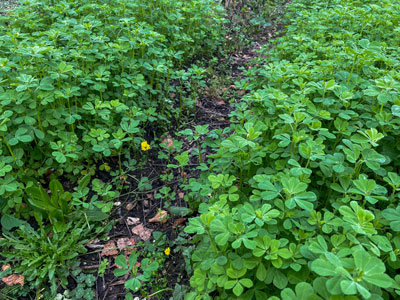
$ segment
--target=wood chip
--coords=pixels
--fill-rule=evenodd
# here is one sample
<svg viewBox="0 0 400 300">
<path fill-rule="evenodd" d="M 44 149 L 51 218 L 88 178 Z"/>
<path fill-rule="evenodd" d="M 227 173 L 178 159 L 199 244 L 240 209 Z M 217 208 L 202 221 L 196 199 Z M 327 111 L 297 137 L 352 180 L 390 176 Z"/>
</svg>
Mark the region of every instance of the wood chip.
<svg viewBox="0 0 400 300">
<path fill-rule="evenodd" d="M 101 256 L 113 256 L 118 255 L 119 252 L 118 251 L 114 241 L 110 241 L 105 245 L 104 246 L 104 250 L 101 252 Z"/>
<path fill-rule="evenodd" d="M 151 234 L 153 230 L 151 229 L 149 229 L 143 226 L 143 224 L 140 224 L 132 228 L 132 233 L 138 236 L 144 241 L 148 240 L 151 236 Z"/>
</svg>

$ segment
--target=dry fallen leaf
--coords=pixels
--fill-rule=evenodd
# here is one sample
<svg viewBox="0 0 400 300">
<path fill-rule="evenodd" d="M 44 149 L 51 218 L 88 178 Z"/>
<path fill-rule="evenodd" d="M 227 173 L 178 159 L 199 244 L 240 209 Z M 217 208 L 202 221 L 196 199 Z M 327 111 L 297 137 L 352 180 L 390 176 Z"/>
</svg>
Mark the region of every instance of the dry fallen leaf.
<svg viewBox="0 0 400 300">
<path fill-rule="evenodd" d="M 2 265 L 1 270 L 4 271 L 10 268 L 11 266 L 8 264 L 4 264 L 6 265 Z"/>
<path fill-rule="evenodd" d="M 127 208 L 125 209 L 129 211 L 132 210 L 134 208 L 134 204 L 132 203 L 128 203 L 125 208 Z"/>
<path fill-rule="evenodd" d="M 161 210 L 162 211 L 158 211 L 156 215 L 153 218 L 149 219 L 149 222 L 156 223 L 165 223 L 167 221 L 167 217 L 168 213 L 167 211 Z"/>
<path fill-rule="evenodd" d="M 117 240 L 117 246 L 119 250 L 123 250 L 125 253 L 125 254 L 129 255 L 135 248 L 133 247 L 135 244 L 135 240 L 132 238 L 121 238 Z"/>
<path fill-rule="evenodd" d="M 217 100 L 217 105 L 225 105 L 225 102 L 223 100 L 219 100 L 218 102 Z"/>
<path fill-rule="evenodd" d="M 151 236 L 151 234 L 153 230 L 151 229 L 149 229 L 143 226 L 143 224 L 140 224 L 132 228 L 132 233 L 139 236 L 143 241 L 144 241 L 148 240 Z"/>
<path fill-rule="evenodd" d="M 119 252 L 118 251 L 116 248 L 115 242 L 113 241 L 109 241 L 105 246 L 104 244 L 104 249 L 101 253 L 101 256 L 111 256 L 118 255 Z"/>
<path fill-rule="evenodd" d="M 126 222 L 128 226 L 131 226 L 136 225 L 140 223 L 140 219 L 138 218 L 131 217 L 127 217 Z"/>
<path fill-rule="evenodd" d="M 179 218 L 175 220 L 173 225 L 172 226 L 173 230 L 174 229 L 178 226 L 185 222 L 186 220 L 186 218 L 182 217 L 180 218 Z"/>
<path fill-rule="evenodd" d="M 173 139 L 169 136 L 165 138 L 162 142 L 163 145 L 164 143 L 164 145 L 172 150 L 176 150 L 175 149 L 173 142 Z"/>
<path fill-rule="evenodd" d="M 19 285 L 24 286 L 24 276 L 17 274 L 12 274 L 12 275 L 5 277 L 2 278 L 2 281 L 8 286 L 14 286 L 12 285 L 21 284 Z"/>
<path fill-rule="evenodd" d="M 122 175 L 121 177 L 120 175 L 120 179 L 122 183 L 127 183 L 126 176 Z"/>
</svg>

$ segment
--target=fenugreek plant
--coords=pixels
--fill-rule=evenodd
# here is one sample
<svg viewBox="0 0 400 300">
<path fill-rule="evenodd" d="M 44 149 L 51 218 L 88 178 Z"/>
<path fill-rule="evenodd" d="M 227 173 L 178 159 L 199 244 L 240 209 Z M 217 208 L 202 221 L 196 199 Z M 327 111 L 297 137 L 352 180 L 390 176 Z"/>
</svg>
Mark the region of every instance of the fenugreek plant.
<svg viewBox="0 0 400 300">
<path fill-rule="evenodd" d="M 25 2 L 22 6 L 0 20 L 0 150 L 0 197 L 6 202 L 4 210 L 14 209 L 18 214 L 23 212 L 24 187 L 31 178 L 37 180 L 50 171 L 53 176 L 64 174 L 78 174 L 87 166 L 104 157 L 118 156 L 120 172 L 122 169 L 121 157 L 126 153 L 140 153 L 140 144 L 149 128 L 161 130 L 172 120 L 181 116 L 183 107 L 169 93 L 173 86 L 171 80 L 181 73 L 180 67 L 194 55 L 208 55 L 216 49 L 222 36 L 221 25 L 223 21 L 220 7 L 209 0 L 193 1 L 143 0 L 106 2 L 102 1 L 63 1 L 59 2 L 34 0 Z M 187 77 L 193 87 L 201 84 L 201 70 L 195 66 Z M 180 97 L 195 96 L 182 78 Z"/>
<path fill-rule="evenodd" d="M 209 0 L 190 1 L 153 0 L 115 1 L 29 0 L 0 18 L 0 202 L 2 233 L 0 256 L 2 262 L 10 263 L 15 274 L 24 274 L 26 281 L 24 289 L 14 289 L 12 296 L 53 297 L 59 285 L 67 287 L 68 265 L 63 262 L 76 257 L 89 233 L 95 231 L 95 223 L 107 217 L 117 193 L 99 180 L 88 177 L 98 165 L 105 170 L 110 168 L 107 162 L 114 158 L 118 161 L 117 172 L 122 173 L 125 168 L 135 168 L 134 162 L 145 164 L 142 154 L 143 140 L 151 141 L 176 119 L 189 115 L 193 110 L 193 88 L 202 84 L 202 70 L 195 66 L 191 68 L 186 82 L 182 80 L 180 96 L 191 100 L 183 106 L 170 92 L 176 90 L 174 79 L 194 55 L 210 55 L 216 50 L 223 35 L 221 25 L 224 21 L 221 7 Z M 56 181 L 62 174 L 64 181 L 78 182 L 75 192 L 64 191 L 63 182 Z M 38 238 L 37 242 L 31 244 L 31 238 Z M 80 245 L 74 251 L 72 244 Z M 29 225 L 16 227 L 29 221 Z"/>
<path fill-rule="evenodd" d="M 288 26 L 284 36 L 278 39 L 274 48 L 264 47 L 253 68 L 245 72 L 251 91 L 245 96 L 231 115 L 233 134 L 224 139 L 210 163 L 210 170 L 196 182 L 191 181 L 187 187 L 191 199 L 196 199 L 201 215 L 191 219 L 186 232 L 196 234 L 197 248 L 191 257 L 194 271 L 190 281 L 192 290 L 184 299 L 314 299 L 396 299 L 400 297 L 400 204 L 399 147 L 400 70 L 399 55 L 400 3 L 388 0 L 376 1 L 345 0 L 317 1 L 293 0 L 288 6 Z"/>
</svg>

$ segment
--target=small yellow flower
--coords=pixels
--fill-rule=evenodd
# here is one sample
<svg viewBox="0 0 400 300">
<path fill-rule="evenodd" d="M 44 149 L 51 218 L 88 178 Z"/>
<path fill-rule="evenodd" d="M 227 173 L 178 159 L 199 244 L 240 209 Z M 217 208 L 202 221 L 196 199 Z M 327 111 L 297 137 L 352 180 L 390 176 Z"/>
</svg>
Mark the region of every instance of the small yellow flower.
<svg viewBox="0 0 400 300">
<path fill-rule="evenodd" d="M 170 251 L 171 251 L 169 247 L 164 250 L 165 255 L 169 256 L 170 255 Z"/>
<path fill-rule="evenodd" d="M 146 142 L 148 141 L 144 141 L 142 142 L 141 143 L 141 147 L 142 151 L 146 151 L 150 149 L 150 145 Z"/>
</svg>

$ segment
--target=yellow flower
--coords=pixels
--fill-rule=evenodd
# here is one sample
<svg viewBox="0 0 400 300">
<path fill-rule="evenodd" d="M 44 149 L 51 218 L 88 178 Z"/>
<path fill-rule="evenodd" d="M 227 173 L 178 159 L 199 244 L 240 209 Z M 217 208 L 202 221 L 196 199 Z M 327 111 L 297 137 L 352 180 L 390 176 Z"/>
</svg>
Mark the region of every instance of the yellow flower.
<svg viewBox="0 0 400 300">
<path fill-rule="evenodd" d="M 141 143 L 141 147 L 142 151 L 146 151 L 150 149 L 150 145 L 146 142 L 148 141 L 144 141 L 142 142 Z"/>
<path fill-rule="evenodd" d="M 169 247 L 164 250 L 165 255 L 169 256 L 170 255 L 170 251 L 171 251 Z"/>
</svg>

